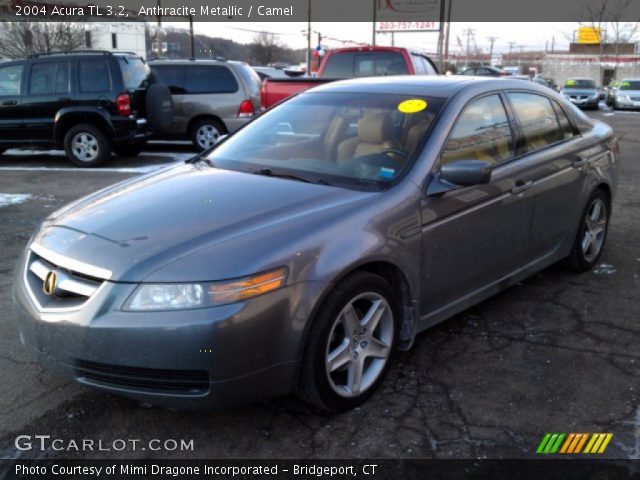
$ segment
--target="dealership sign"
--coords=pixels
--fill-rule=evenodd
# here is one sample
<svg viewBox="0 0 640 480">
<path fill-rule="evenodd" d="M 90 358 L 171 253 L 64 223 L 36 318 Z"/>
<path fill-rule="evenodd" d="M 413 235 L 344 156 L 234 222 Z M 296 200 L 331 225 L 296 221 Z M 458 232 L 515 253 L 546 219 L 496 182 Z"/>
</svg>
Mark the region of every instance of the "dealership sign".
<svg viewBox="0 0 640 480">
<path fill-rule="evenodd" d="M 443 0 L 376 0 L 376 30 L 382 32 L 405 31 L 438 31 L 442 20 L 443 6 Z M 418 19 L 427 21 L 415 21 Z"/>
<path fill-rule="evenodd" d="M 598 27 L 580 27 L 578 30 L 578 44 L 601 44 L 601 29 Z"/>
</svg>

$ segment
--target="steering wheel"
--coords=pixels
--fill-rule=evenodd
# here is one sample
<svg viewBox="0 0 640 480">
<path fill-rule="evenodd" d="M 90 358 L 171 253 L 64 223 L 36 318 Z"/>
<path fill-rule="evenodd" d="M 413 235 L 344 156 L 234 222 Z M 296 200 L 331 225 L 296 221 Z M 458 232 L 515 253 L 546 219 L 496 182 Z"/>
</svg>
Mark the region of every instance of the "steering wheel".
<svg viewBox="0 0 640 480">
<path fill-rule="evenodd" d="M 410 159 L 411 155 L 410 153 L 398 148 L 386 148 L 379 153 L 384 154 L 396 154 L 401 156 L 407 159 Z"/>
</svg>

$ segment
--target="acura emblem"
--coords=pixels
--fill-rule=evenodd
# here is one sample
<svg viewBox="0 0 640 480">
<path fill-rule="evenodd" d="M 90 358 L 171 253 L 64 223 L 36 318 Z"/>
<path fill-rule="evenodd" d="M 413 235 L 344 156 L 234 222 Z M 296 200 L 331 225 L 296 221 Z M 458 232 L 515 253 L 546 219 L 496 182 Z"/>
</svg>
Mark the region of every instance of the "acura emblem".
<svg viewBox="0 0 640 480">
<path fill-rule="evenodd" d="M 57 273 L 54 271 L 49 271 L 46 275 L 43 285 L 43 290 L 45 294 L 49 295 L 53 295 L 56 289 L 57 281 Z"/>
</svg>

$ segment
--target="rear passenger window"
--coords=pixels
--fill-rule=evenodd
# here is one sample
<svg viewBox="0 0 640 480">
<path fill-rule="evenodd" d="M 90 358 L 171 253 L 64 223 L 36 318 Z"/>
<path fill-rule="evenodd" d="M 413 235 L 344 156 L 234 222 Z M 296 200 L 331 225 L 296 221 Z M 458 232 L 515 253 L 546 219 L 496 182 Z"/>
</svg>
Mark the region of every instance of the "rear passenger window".
<svg viewBox="0 0 640 480">
<path fill-rule="evenodd" d="M 79 82 L 80 92 L 85 93 L 107 92 L 111 90 L 111 84 L 108 66 L 104 60 L 101 59 L 79 60 Z"/>
<path fill-rule="evenodd" d="M 552 104 L 558 119 L 563 139 L 568 139 L 574 137 L 574 131 L 569 119 L 563 109 L 554 101 L 552 101 Z"/>
<path fill-rule="evenodd" d="M 204 65 L 200 66 L 189 66 L 186 73 L 185 88 L 187 94 L 224 93 L 234 93 L 239 89 L 238 84 L 234 76 L 226 66 Z"/>
<path fill-rule="evenodd" d="M 512 104 L 524 135 L 527 150 L 531 151 L 546 147 L 563 139 L 558 120 L 549 99 L 540 95 L 525 93 L 509 93 L 508 96 Z"/>
<path fill-rule="evenodd" d="M 19 65 L 0 66 L 0 96 L 20 95 L 23 66 L 22 64 L 17 64 Z"/>
<path fill-rule="evenodd" d="M 156 81 L 168 86 L 172 94 L 185 94 L 185 73 L 186 67 L 177 65 L 171 66 L 159 66 L 153 65 L 151 68 Z"/>
<path fill-rule="evenodd" d="M 68 78 L 69 70 L 69 66 L 68 62 L 47 62 L 45 63 L 37 63 L 32 66 L 29 82 L 29 93 L 32 95 L 49 95 L 57 93 L 68 93 L 69 89 L 69 83 Z"/>
<path fill-rule="evenodd" d="M 511 131 L 506 113 L 501 100 L 498 95 L 490 95 L 474 101 L 467 106 L 459 118 L 441 156 L 441 165 L 458 160 L 481 160 L 496 164 L 509 160 L 514 157 Z"/>
</svg>

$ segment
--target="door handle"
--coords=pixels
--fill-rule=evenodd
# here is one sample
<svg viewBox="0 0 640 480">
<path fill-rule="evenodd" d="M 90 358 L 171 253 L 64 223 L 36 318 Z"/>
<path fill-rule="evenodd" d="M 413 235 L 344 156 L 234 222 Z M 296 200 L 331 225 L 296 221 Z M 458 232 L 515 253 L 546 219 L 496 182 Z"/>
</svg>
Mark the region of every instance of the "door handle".
<svg viewBox="0 0 640 480">
<path fill-rule="evenodd" d="M 578 157 L 573 163 L 574 168 L 578 168 L 583 166 L 588 163 L 589 159 L 590 158 L 580 155 L 578 155 Z"/>
<path fill-rule="evenodd" d="M 515 186 L 511 189 L 511 193 L 515 195 L 523 192 L 530 188 L 533 184 L 533 181 L 529 181 L 525 182 L 518 180 L 520 181 L 517 181 Z"/>
<path fill-rule="evenodd" d="M 17 100 L 6 100 L 8 101 L 3 101 L 2 104 L 4 106 L 14 106 L 18 104 Z"/>
</svg>

